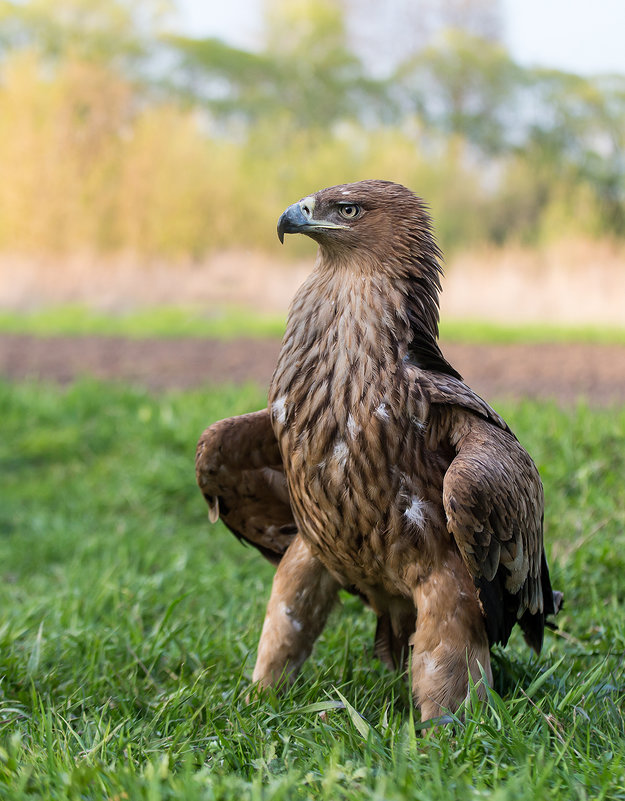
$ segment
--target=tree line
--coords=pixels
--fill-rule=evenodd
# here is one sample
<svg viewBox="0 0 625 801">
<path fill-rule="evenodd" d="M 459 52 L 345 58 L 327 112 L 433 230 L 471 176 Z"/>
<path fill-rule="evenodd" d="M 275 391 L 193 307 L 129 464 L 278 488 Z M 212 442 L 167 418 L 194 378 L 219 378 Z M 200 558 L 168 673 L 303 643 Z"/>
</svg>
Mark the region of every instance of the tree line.
<svg viewBox="0 0 625 801">
<path fill-rule="evenodd" d="M 217 248 L 270 246 L 276 212 L 292 199 L 324 185 L 367 177 L 385 177 L 408 184 L 431 203 L 444 247 L 453 249 L 486 241 L 536 243 L 573 233 L 590 237 L 625 236 L 625 75 L 587 77 L 517 64 L 498 39 L 464 29 L 447 27 L 380 76 L 349 37 L 347 6 L 335 0 L 267 0 L 262 46 L 249 51 L 217 40 L 167 34 L 167 18 L 156 0 L 30 0 L 18 3 L 0 0 L 0 249 L 51 252 L 124 250 L 151 257 L 198 257 Z"/>
</svg>

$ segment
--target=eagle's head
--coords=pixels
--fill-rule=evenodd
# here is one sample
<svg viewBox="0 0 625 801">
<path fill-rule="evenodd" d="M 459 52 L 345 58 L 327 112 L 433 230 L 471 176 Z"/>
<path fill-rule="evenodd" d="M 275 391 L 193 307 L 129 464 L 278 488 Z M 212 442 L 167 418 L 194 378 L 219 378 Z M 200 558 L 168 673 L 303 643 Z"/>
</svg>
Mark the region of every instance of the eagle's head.
<svg viewBox="0 0 625 801">
<path fill-rule="evenodd" d="M 289 206 L 279 219 L 277 228 L 279 240 L 283 242 L 285 233 L 304 233 L 317 241 L 325 257 L 346 256 L 356 250 L 371 257 L 379 264 L 392 262 L 406 264 L 441 258 L 433 235 L 431 220 L 424 202 L 410 190 L 399 184 L 383 180 L 365 180 L 357 183 L 339 185 L 323 189 Z"/>
</svg>

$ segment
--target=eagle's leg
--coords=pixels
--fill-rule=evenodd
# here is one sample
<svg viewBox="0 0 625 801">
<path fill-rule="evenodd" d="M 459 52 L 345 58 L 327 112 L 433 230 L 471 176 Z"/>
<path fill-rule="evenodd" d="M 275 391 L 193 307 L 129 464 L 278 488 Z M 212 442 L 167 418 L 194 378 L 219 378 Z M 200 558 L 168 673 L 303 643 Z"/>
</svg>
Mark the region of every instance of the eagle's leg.
<svg viewBox="0 0 625 801">
<path fill-rule="evenodd" d="M 469 671 L 480 697 L 485 697 L 480 664 L 489 685 L 492 681 L 489 644 L 484 621 L 473 582 L 459 554 L 449 555 L 444 564 L 434 569 L 427 578 L 421 581 L 416 589 L 417 623 L 413 639 L 412 674 L 414 700 L 420 706 L 422 721 L 441 715 L 446 710 L 456 711 L 465 699 L 469 688 Z"/>
<path fill-rule="evenodd" d="M 316 639 L 322 631 L 338 593 L 339 585 L 317 558 L 313 556 L 299 534 L 289 546 L 276 571 L 258 648 L 257 659 L 252 678 L 260 687 L 271 687 L 293 682 L 303 663 L 309 655 Z"/>
</svg>

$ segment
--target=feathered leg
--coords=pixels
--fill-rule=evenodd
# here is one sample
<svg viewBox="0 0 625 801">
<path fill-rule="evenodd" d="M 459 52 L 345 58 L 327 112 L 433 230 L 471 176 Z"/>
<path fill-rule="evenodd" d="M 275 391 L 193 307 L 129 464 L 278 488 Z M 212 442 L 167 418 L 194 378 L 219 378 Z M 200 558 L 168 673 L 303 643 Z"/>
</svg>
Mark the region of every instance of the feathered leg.
<svg viewBox="0 0 625 801">
<path fill-rule="evenodd" d="M 492 683 L 489 643 L 483 618 L 472 579 L 458 554 L 450 555 L 444 564 L 432 572 L 426 580 L 420 582 L 415 594 L 417 609 L 417 626 L 412 641 L 414 646 L 412 660 L 413 695 L 420 708 L 422 721 L 438 716 L 446 710 L 456 711 L 467 696 L 469 671 L 481 697 L 486 697 L 479 665 L 483 668 L 488 683 Z"/>
<path fill-rule="evenodd" d="M 270 598 L 261 634 L 253 679 L 261 687 L 276 686 L 283 682 L 291 683 L 311 651 L 315 641 L 323 629 L 330 611 L 337 597 L 339 585 L 317 558 L 313 556 L 299 534 L 294 539 L 280 562 L 275 574 Z"/>
</svg>

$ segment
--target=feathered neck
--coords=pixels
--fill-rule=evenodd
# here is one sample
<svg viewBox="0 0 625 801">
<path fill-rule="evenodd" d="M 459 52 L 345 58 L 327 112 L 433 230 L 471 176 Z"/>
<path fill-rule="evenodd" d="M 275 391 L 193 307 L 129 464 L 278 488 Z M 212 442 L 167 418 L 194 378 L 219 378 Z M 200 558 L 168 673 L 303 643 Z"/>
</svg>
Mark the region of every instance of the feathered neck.
<svg viewBox="0 0 625 801">
<path fill-rule="evenodd" d="M 393 250 L 389 253 L 355 251 L 345 248 L 320 246 L 313 272 L 297 293 L 291 308 L 285 340 L 292 350 L 312 348 L 317 354 L 322 341 L 329 357 L 335 349 L 346 350 L 349 361 L 354 363 L 365 355 L 371 369 L 376 371 L 375 361 L 396 363 L 407 358 L 416 366 L 462 378 L 444 358 L 438 344 L 439 302 L 441 268 L 439 261 L 441 254 L 431 235 L 424 237 L 422 232 L 413 238 L 413 252 Z M 403 242 L 410 241 L 410 237 L 404 237 Z"/>
<path fill-rule="evenodd" d="M 428 237 L 429 242 L 419 238 L 411 244 L 419 246 L 412 249 L 405 247 L 398 252 L 394 248 L 384 253 L 320 245 L 313 274 L 311 278 L 328 292 L 327 298 L 340 299 L 335 295 L 360 296 L 361 304 L 371 304 L 373 314 L 368 316 L 367 324 L 382 328 L 390 326 L 390 335 L 407 342 L 421 338 L 436 341 L 438 337 L 440 279 L 442 272 L 439 261 L 441 254 L 433 239 Z M 389 309 L 392 313 L 389 319 Z"/>
<path fill-rule="evenodd" d="M 400 269 L 389 260 L 382 264 L 367 254 L 360 258 L 346 258 L 346 254 L 334 251 L 330 255 L 321 247 L 314 270 L 297 293 L 290 310 L 285 343 L 290 342 L 293 347 L 309 348 L 315 342 L 331 339 L 333 345 L 353 351 L 355 357 L 361 347 L 376 341 L 379 348 L 391 348 L 400 359 L 406 354 L 413 339 L 417 338 L 435 341 L 438 333 L 438 292 L 440 285 L 434 265 L 427 265 L 428 273 Z"/>
</svg>

